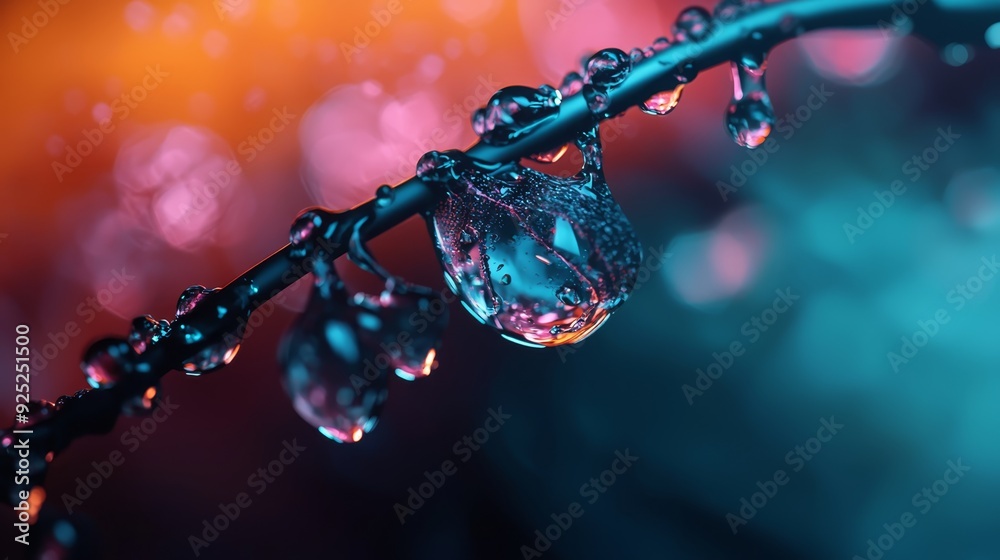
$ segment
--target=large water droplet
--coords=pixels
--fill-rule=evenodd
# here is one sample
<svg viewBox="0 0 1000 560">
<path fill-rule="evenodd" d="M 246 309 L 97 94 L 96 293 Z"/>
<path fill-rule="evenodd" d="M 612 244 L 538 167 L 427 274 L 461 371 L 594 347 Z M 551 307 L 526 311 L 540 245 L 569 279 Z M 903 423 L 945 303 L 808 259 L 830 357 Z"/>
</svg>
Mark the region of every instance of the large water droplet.
<svg viewBox="0 0 1000 560">
<path fill-rule="evenodd" d="M 516 173 L 491 175 L 477 168 L 471 161 L 456 156 L 452 158 L 452 170 L 471 187 L 462 193 L 449 195 L 437 208 L 429 222 L 448 285 L 461 297 L 463 304 L 478 320 L 499 330 L 507 339 L 533 346 L 554 346 L 576 342 L 591 334 L 631 293 L 641 259 L 641 248 L 631 225 L 612 195 L 602 173 L 601 149 L 596 129 L 580 135 L 577 144 L 584 158 L 584 167 L 573 177 L 556 177 L 517 165 Z M 569 286 L 576 292 L 575 297 L 562 288 Z"/>
<path fill-rule="evenodd" d="M 631 70 L 632 65 L 630 57 L 620 49 L 610 48 L 596 52 L 587 62 L 587 83 L 592 84 L 599 89 L 607 90 L 621 84 L 627 77 Z"/>
<path fill-rule="evenodd" d="M 759 62 L 753 67 L 737 62 L 732 63 L 734 94 L 725 115 L 725 124 L 734 140 L 738 145 L 752 149 L 760 146 L 766 141 L 775 124 L 774 110 L 765 86 L 766 57 L 761 55 L 750 57 Z"/>
<path fill-rule="evenodd" d="M 679 103 L 684 89 L 684 85 L 680 84 L 674 90 L 662 92 L 653 95 L 639 107 L 643 112 L 648 114 L 660 116 L 666 115 L 673 111 Z"/>
<path fill-rule="evenodd" d="M 712 17 L 706 9 L 699 7 L 690 7 L 681 12 L 674 24 L 673 29 L 675 40 L 679 42 L 698 42 L 707 38 L 711 31 Z"/>
<path fill-rule="evenodd" d="M 239 351 L 242 339 L 233 332 L 225 332 L 222 341 L 213 344 L 199 351 L 183 362 L 181 367 L 188 375 L 197 376 L 211 372 L 231 362 Z M 179 298 L 177 308 L 177 317 L 180 318 L 189 313 L 202 304 L 208 296 L 218 291 L 218 288 L 210 289 L 196 284 L 186 289 Z M 178 329 L 178 334 L 184 343 L 189 344 L 199 343 L 203 338 L 203 334 L 194 327 L 183 325 Z M 219 306 L 216 311 L 221 320 L 224 316 L 231 325 L 236 328 L 235 319 L 231 310 Z"/>
<path fill-rule="evenodd" d="M 283 385 L 298 414 L 327 437 L 339 442 L 356 442 L 374 427 L 387 395 L 385 370 L 378 367 L 377 343 L 373 344 L 370 320 L 362 316 L 372 313 L 364 307 L 351 303 L 342 283 L 330 267 L 324 266 L 316 269 L 317 279 L 307 308 L 283 337 L 279 356 L 283 369 Z"/>
<path fill-rule="evenodd" d="M 509 144 L 541 124 L 555 117 L 562 100 L 562 93 L 550 86 L 544 85 L 537 89 L 524 86 L 512 86 L 501 89 L 494 94 L 484 108 L 475 112 L 472 117 L 473 128 L 483 141 L 489 144 L 499 146 Z"/>
</svg>

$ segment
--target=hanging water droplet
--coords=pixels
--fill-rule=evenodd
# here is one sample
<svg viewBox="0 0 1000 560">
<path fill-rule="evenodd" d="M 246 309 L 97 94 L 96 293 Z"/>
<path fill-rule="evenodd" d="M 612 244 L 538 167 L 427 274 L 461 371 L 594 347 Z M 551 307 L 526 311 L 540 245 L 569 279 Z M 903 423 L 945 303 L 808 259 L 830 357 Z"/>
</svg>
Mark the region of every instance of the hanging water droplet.
<svg viewBox="0 0 1000 560">
<path fill-rule="evenodd" d="M 110 387 L 123 379 L 131 370 L 132 361 L 136 354 L 129 343 L 125 340 L 113 338 L 105 338 L 94 343 L 86 350 L 81 364 L 81 368 L 86 376 L 88 384 L 94 388 L 103 388 Z"/>
<path fill-rule="evenodd" d="M 775 118 L 773 106 L 766 90 L 765 79 L 766 57 L 759 56 L 760 63 L 755 70 L 737 62 L 732 63 L 732 74 L 734 94 L 726 113 L 725 124 L 735 142 L 741 146 L 753 149 L 763 144 L 767 139 L 775 124 Z"/>
<path fill-rule="evenodd" d="M 673 29 L 675 40 L 679 42 L 699 42 L 707 38 L 711 30 L 712 20 L 711 14 L 703 8 L 699 7 L 690 7 L 681 12 L 674 24 Z"/>
<path fill-rule="evenodd" d="M 131 331 L 127 340 L 137 354 L 143 353 L 151 344 L 155 344 L 169 333 L 170 322 L 165 320 L 158 321 L 148 315 L 137 317 L 132 321 Z"/>
<path fill-rule="evenodd" d="M 381 185 L 376 191 L 376 205 L 380 207 L 388 206 L 392 201 L 394 197 L 394 190 L 388 185 Z"/>
<path fill-rule="evenodd" d="M 429 376 L 436 366 L 442 336 L 448 321 L 448 305 L 439 295 L 426 288 L 415 286 L 398 286 L 391 291 L 384 292 L 378 299 L 378 314 L 382 325 L 376 334 L 381 350 L 389 354 L 390 366 L 399 377 L 408 381 Z"/>
<path fill-rule="evenodd" d="M 640 106 L 640 110 L 647 114 L 661 116 L 666 115 L 673 111 L 679 103 L 685 86 L 682 84 L 677 86 L 674 90 L 657 93 L 652 96 Z"/>
<path fill-rule="evenodd" d="M 235 329 L 225 333 L 221 342 L 215 343 L 199 351 L 183 362 L 181 367 L 188 375 L 197 376 L 210 372 L 230 363 L 236 356 L 240 348 L 242 337 L 236 334 L 236 318 L 230 310 L 223 307 L 218 307 L 217 312 L 220 319 L 224 317 Z M 179 298 L 177 308 L 178 319 L 191 312 L 205 301 L 208 296 L 218 291 L 218 288 L 210 289 L 196 284 L 186 289 Z M 181 325 L 178 330 L 179 335 L 184 343 L 189 344 L 199 343 L 203 339 L 203 335 L 197 328 L 187 325 Z"/>
<path fill-rule="evenodd" d="M 338 442 L 357 442 L 374 427 L 387 395 L 387 374 L 378 367 L 377 345 L 367 338 L 371 334 L 359 331 L 359 315 L 369 313 L 365 308 L 351 303 L 342 283 L 332 270 L 332 265 L 317 262 L 315 283 L 307 309 L 295 322 L 283 338 L 279 355 L 283 373 L 282 383 L 298 414 L 327 437 Z"/>
<path fill-rule="evenodd" d="M 451 194 L 439 204 L 429 222 L 448 285 L 460 296 L 464 307 L 478 320 L 499 330 L 507 339 L 531 346 L 554 346 L 576 342 L 591 334 L 627 298 L 633 287 L 641 259 L 641 248 L 630 223 L 611 194 L 602 171 L 601 149 L 596 128 L 581 135 L 576 142 L 584 158 L 583 168 L 573 177 L 556 177 L 518 165 L 519 180 L 491 174 L 461 162 L 453 170 L 473 187 L 460 194 Z M 494 274 L 489 263 L 503 263 L 508 274 Z M 562 292 L 562 286 L 574 286 L 577 296 Z M 475 231 L 470 245 L 462 232 Z M 579 302 L 570 307 L 566 300 Z"/>
<path fill-rule="evenodd" d="M 594 85 L 598 89 L 607 90 L 621 84 L 627 77 L 631 70 L 632 63 L 628 55 L 618 48 L 609 48 L 596 52 L 587 62 L 587 83 Z"/>
<path fill-rule="evenodd" d="M 482 110 L 473 114 L 472 120 L 473 128 L 485 143 L 497 146 L 507 145 L 557 115 L 562 99 L 561 92 L 548 85 L 543 85 L 536 89 L 524 86 L 510 86 L 497 91 Z"/>
<path fill-rule="evenodd" d="M 584 84 L 584 79 L 580 73 L 573 71 L 575 72 L 569 72 L 564 78 L 560 86 L 559 90 L 563 98 L 564 98 L 574 95 L 580 91 Z"/>
</svg>

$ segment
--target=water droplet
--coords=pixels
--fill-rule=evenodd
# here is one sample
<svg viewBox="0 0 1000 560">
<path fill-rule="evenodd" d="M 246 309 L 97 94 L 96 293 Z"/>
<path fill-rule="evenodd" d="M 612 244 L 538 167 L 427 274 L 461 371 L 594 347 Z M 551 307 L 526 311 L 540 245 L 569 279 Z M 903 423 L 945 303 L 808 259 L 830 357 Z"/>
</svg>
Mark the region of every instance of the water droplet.
<svg viewBox="0 0 1000 560">
<path fill-rule="evenodd" d="M 473 114 L 472 120 L 473 128 L 485 143 L 498 146 L 507 145 L 557 115 L 562 99 L 561 92 L 548 85 L 543 85 L 536 89 L 524 86 L 510 86 L 497 91 L 482 110 Z"/>
<path fill-rule="evenodd" d="M 630 223 L 612 196 L 603 174 L 601 150 L 596 128 L 580 135 L 576 143 L 584 158 L 583 168 L 573 177 L 556 177 L 518 165 L 519 181 L 463 165 L 453 168 L 462 179 L 474 186 L 463 193 L 447 196 L 428 220 L 449 286 L 461 297 L 462 304 L 478 320 L 497 329 L 507 339 L 531 346 L 554 346 L 576 342 L 591 334 L 627 297 L 633 288 L 641 259 L 641 248 Z M 570 308 L 560 296 L 562 286 L 576 287 L 578 302 Z M 504 263 L 508 274 L 492 275 L 489 263 Z M 472 228 L 475 236 L 462 236 Z"/>
<path fill-rule="evenodd" d="M 218 290 L 216 289 L 210 289 L 200 285 L 193 285 L 184 290 L 178 300 L 176 313 L 176 317 L 181 317 L 186 314 L 191 312 L 205 297 Z"/>
<path fill-rule="evenodd" d="M 654 52 L 660 52 L 667 49 L 670 45 L 670 41 L 665 37 L 659 37 L 652 42 L 652 48 Z"/>
<path fill-rule="evenodd" d="M 321 216 L 316 211 L 306 211 L 296 218 L 290 230 L 289 239 L 291 245 L 296 246 L 303 246 L 312 235 L 316 228 L 320 226 L 322 222 Z"/>
<path fill-rule="evenodd" d="M 235 357 L 239 351 L 242 338 L 236 335 L 236 323 L 237 319 L 227 308 L 219 307 L 218 312 L 220 319 L 224 317 L 234 328 L 224 334 L 222 342 L 215 343 L 199 351 L 183 362 L 181 367 L 188 375 L 197 376 L 210 372 L 230 363 Z M 187 288 L 178 299 L 177 314 L 178 319 L 191 312 L 205 301 L 206 297 L 218 291 L 218 288 L 211 289 L 198 285 Z M 198 343 L 204 338 L 202 333 L 192 326 L 182 324 L 179 328 L 179 335 L 186 344 Z"/>
<path fill-rule="evenodd" d="M 124 378 L 131 370 L 133 360 L 136 355 L 129 343 L 125 340 L 113 338 L 105 338 L 92 344 L 85 353 L 81 364 L 81 368 L 86 376 L 88 384 L 95 388 L 103 388 L 110 387 Z"/>
<path fill-rule="evenodd" d="M 630 73 L 632 64 L 628 55 L 620 49 L 610 48 L 596 52 L 587 62 L 587 82 L 602 90 L 607 90 L 621 84 Z"/>
<path fill-rule="evenodd" d="M 714 10 L 714 14 L 717 20 L 724 23 L 731 22 L 739 16 L 752 8 L 758 7 L 762 4 L 762 0 L 720 0 Z"/>
<path fill-rule="evenodd" d="M 449 312 L 447 304 L 441 296 L 426 288 L 415 286 L 398 286 L 391 291 L 384 292 L 378 299 L 378 312 L 382 326 L 376 334 L 379 340 L 379 347 L 388 355 L 390 366 L 399 377 L 408 381 L 429 376 L 437 364 L 436 359 L 439 354 L 442 335 L 447 325 Z"/>
<path fill-rule="evenodd" d="M 741 146 L 753 149 L 763 144 L 767 139 L 775 124 L 774 110 L 765 85 L 766 56 L 759 55 L 760 64 L 754 69 L 738 62 L 732 62 L 734 94 L 726 113 L 725 124 L 735 142 Z"/>
<path fill-rule="evenodd" d="M 159 343 L 157 342 L 169 333 L 170 328 L 170 324 L 167 320 L 158 321 L 148 315 L 135 318 L 132 322 L 131 330 L 128 339 L 129 343 L 137 354 L 145 352 L 149 345 Z"/>
<path fill-rule="evenodd" d="M 381 185 L 376 191 L 376 204 L 380 207 L 388 206 L 392 201 L 394 197 L 394 190 L 388 185 Z"/>
<path fill-rule="evenodd" d="M 703 8 L 699 7 L 690 7 L 683 11 L 678 17 L 673 27 L 674 36 L 676 41 L 681 42 L 698 42 L 707 38 L 711 30 L 712 20 L 711 14 Z"/>
<path fill-rule="evenodd" d="M 159 391 L 158 386 L 151 386 L 141 395 L 130 398 L 123 405 L 122 410 L 124 414 L 131 416 L 144 416 L 148 415 L 154 411 L 158 403 L 157 398 Z"/>
<path fill-rule="evenodd" d="M 653 95 L 639 107 L 643 112 L 648 114 L 661 116 L 666 115 L 673 111 L 679 103 L 684 89 L 684 84 L 677 86 L 674 90 L 662 92 Z"/>
<path fill-rule="evenodd" d="M 629 57 L 633 65 L 638 63 L 644 60 L 645 56 L 642 49 L 634 48 L 629 51 Z"/>
<path fill-rule="evenodd" d="M 604 117 L 610 107 L 611 101 L 610 95 L 606 91 L 602 90 L 591 84 L 585 84 L 582 91 L 587 102 L 588 108 L 593 115 Z"/>
<path fill-rule="evenodd" d="M 306 310 L 295 322 L 283 338 L 279 353 L 283 374 L 282 383 L 298 414 L 327 437 L 338 442 L 357 442 L 374 427 L 387 396 L 387 377 L 385 368 L 389 367 L 388 356 L 379 356 L 369 334 L 358 330 L 358 315 L 371 312 L 352 303 L 342 283 L 329 266 L 316 269 L 317 278 Z"/>
<path fill-rule="evenodd" d="M 574 95 L 580 91 L 584 84 L 584 79 L 580 73 L 574 71 L 567 74 L 564 78 L 560 86 L 559 90 L 564 99 L 565 98 Z"/>
</svg>

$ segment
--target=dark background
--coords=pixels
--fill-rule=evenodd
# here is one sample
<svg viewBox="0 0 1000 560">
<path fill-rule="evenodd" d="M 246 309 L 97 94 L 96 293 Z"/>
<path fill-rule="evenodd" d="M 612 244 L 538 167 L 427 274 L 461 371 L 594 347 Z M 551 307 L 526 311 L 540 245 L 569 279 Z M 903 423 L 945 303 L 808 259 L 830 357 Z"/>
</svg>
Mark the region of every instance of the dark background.
<svg viewBox="0 0 1000 560">
<path fill-rule="evenodd" d="M 994 279 L 959 309 L 951 293 L 996 253 L 1000 239 L 1000 82 L 997 51 L 947 48 L 875 33 L 827 32 L 781 46 L 771 57 L 769 86 L 779 117 L 805 107 L 815 87 L 834 94 L 791 134 L 774 131 L 778 149 L 725 201 L 717 187 L 751 156 L 732 142 L 720 123 L 731 92 L 725 68 L 698 77 L 673 115 L 656 119 L 634 110 L 604 130 L 608 181 L 651 256 L 643 282 L 614 319 L 573 351 L 528 349 L 505 342 L 455 304 L 437 369 L 426 381 L 393 383 L 381 424 L 357 445 L 335 445 L 298 418 L 281 388 L 275 354 L 278 338 L 304 305 L 308 290 L 301 282 L 248 339 L 233 364 L 201 379 L 169 374 L 162 390 L 178 408 L 133 453 L 120 437 L 139 421 L 123 417 L 108 436 L 82 439 L 55 461 L 46 490 L 54 507 L 115 450 L 126 459 L 76 511 L 94 526 L 106 558 L 191 558 L 188 538 L 241 492 L 250 491 L 253 502 L 200 556 L 205 558 L 514 558 L 575 501 L 585 510 L 542 556 L 546 558 L 852 558 L 910 511 L 916 520 L 884 558 L 996 559 L 1000 478 L 996 318 L 1000 303 Z M 32 375 L 32 396 L 52 400 L 86 386 L 77 361 L 89 342 L 104 335 L 125 333 L 134 315 L 172 316 L 176 296 L 190 284 L 222 285 L 284 243 L 293 216 L 305 206 L 349 207 L 368 198 L 378 184 L 405 179 L 422 151 L 469 145 L 468 111 L 502 85 L 552 83 L 595 48 L 641 46 L 667 31 L 682 2 L 443 1 L 407 2 L 384 24 L 386 4 L 278 1 L 83 3 L 71 0 L 23 46 L 0 48 L 3 82 L 0 187 L 1 356 L 13 356 L 14 325 L 28 323 L 38 353 L 72 321 L 83 330 Z M 442 289 L 441 274 L 423 223 L 415 218 L 371 244 L 384 264 L 412 280 Z M 402 526 L 393 508 L 448 459 L 459 468 Z M 734 535 L 726 518 L 781 468 L 790 480 Z M 109 115 L 117 128 L 60 181 L 51 166 Z M 888 356 L 941 308 L 951 318 L 909 362 L 894 368 Z M 686 398 L 683 388 L 736 340 L 747 349 L 700 397 Z M 246 480 L 293 440 L 307 449 L 259 496 Z M 752 344 L 743 324 L 772 306 L 776 290 L 789 288 L 801 298 Z M 843 229 L 897 179 L 908 189 L 860 236 Z M 466 463 L 452 448 L 500 408 L 511 417 Z M 926 513 L 911 500 L 959 460 L 971 469 Z M 845 426 L 797 471 L 785 458 L 832 417 Z M 639 458 L 594 504 L 580 490 L 626 451 Z M 124 117 L 113 102 L 159 63 L 170 74 Z M 904 165 L 949 128 L 961 137 L 914 181 Z M 284 107 L 296 117 L 250 160 L 243 144 Z M 191 212 L 196 196 L 231 157 L 243 170 L 218 196 Z M 77 310 L 123 268 L 135 278 L 98 313 Z M 18 32 L 37 3 L 4 2 L 0 30 Z M 12 372 L 0 386 L 0 401 L 13 408 Z M 11 542 L 13 515 L 3 508 L 3 552 Z M 374 288 L 360 272 L 344 269 L 354 288 Z M 356 31 L 377 28 L 365 46 Z"/>
</svg>

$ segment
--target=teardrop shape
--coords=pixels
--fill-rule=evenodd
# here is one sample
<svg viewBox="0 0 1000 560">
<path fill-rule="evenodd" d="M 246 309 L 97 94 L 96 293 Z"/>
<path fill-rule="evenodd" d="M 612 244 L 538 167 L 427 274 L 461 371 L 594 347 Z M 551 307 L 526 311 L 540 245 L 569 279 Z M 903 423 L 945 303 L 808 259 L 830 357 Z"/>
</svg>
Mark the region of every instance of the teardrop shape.
<svg viewBox="0 0 1000 560">
<path fill-rule="evenodd" d="M 232 362 L 239 350 L 242 340 L 241 336 L 237 336 L 235 331 L 227 332 L 221 341 L 198 351 L 182 362 L 181 367 L 185 373 L 191 376 L 199 376 L 216 370 Z M 177 308 L 177 317 L 179 318 L 191 312 L 203 303 L 208 296 L 218 291 L 218 288 L 210 289 L 196 284 L 186 289 L 179 298 Z M 202 333 L 195 328 L 187 325 L 181 325 L 178 329 L 178 335 L 184 343 L 189 344 L 199 343 L 204 338 Z M 220 319 L 225 318 L 236 326 L 234 322 L 233 311 L 219 306 L 216 311 Z"/>
<path fill-rule="evenodd" d="M 387 376 L 385 370 L 376 367 L 379 357 L 370 337 L 370 318 L 371 312 L 351 303 L 342 283 L 329 266 L 316 268 L 317 279 L 307 308 L 284 336 L 279 355 L 283 370 L 283 386 L 298 414 L 327 437 L 341 443 L 357 442 L 374 428 L 387 395 Z"/>
<path fill-rule="evenodd" d="M 375 312 L 380 320 L 378 327 L 373 330 L 381 352 L 386 354 L 390 367 L 399 378 L 409 381 L 429 376 L 437 364 L 442 335 L 447 325 L 449 312 L 447 303 L 440 296 L 429 289 L 416 286 L 398 286 L 394 289 L 385 291 L 377 298 L 367 298 L 368 307 Z M 381 360 L 376 360 L 375 367 L 381 367 Z"/>
<path fill-rule="evenodd" d="M 711 31 L 712 21 L 712 16 L 708 11 L 700 7 L 691 7 L 684 10 L 678 17 L 673 27 L 674 38 L 678 42 L 698 42 L 707 38 Z"/>
<path fill-rule="evenodd" d="M 631 58 L 622 50 L 615 48 L 609 48 L 596 52 L 587 62 L 587 82 L 602 90 L 607 90 L 619 85 L 626 79 L 632 68 Z"/>
<path fill-rule="evenodd" d="M 673 111 L 679 103 L 685 86 L 682 84 L 677 86 L 674 90 L 662 92 L 655 94 L 640 106 L 640 110 L 647 114 L 662 116 L 666 115 Z"/>
<path fill-rule="evenodd" d="M 562 99 L 561 92 L 545 84 L 537 89 L 524 86 L 510 86 L 497 91 L 483 109 L 473 114 L 472 120 L 473 128 L 485 143 L 497 146 L 507 145 L 557 115 Z"/>
<path fill-rule="evenodd" d="M 131 370 L 135 352 L 127 341 L 115 338 L 106 338 L 93 343 L 87 350 L 84 355 L 81 366 L 89 385 L 94 388 L 106 388 L 114 385 L 125 377 Z"/>
<path fill-rule="evenodd" d="M 471 162 L 455 156 L 453 170 L 472 187 L 459 194 L 452 193 L 438 205 L 429 222 L 448 286 L 460 296 L 464 307 L 478 320 L 500 331 L 505 338 L 531 346 L 555 346 L 577 342 L 594 332 L 628 296 L 634 285 L 641 260 L 641 247 L 629 221 L 613 197 L 604 178 L 600 143 L 595 129 L 580 135 L 576 143 L 584 157 L 584 166 L 574 177 L 556 177 L 518 165 L 515 174 L 491 175 L 476 168 Z"/>
<path fill-rule="evenodd" d="M 752 149 L 760 146 L 767 140 L 775 124 L 775 116 L 773 106 L 766 90 L 765 81 L 766 57 L 761 55 L 757 58 L 760 62 L 755 69 L 736 62 L 732 63 L 734 94 L 727 110 L 725 124 L 733 139 L 738 145 Z"/>
</svg>

